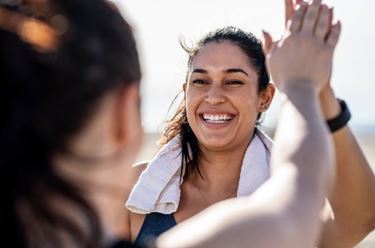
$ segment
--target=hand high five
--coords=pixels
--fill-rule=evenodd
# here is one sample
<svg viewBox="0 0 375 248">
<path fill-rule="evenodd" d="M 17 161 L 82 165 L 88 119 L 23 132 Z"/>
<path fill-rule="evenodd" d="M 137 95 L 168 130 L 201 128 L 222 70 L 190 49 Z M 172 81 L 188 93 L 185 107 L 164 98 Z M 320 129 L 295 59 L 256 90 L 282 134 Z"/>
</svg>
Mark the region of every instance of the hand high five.
<svg viewBox="0 0 375 248">
<path fill-rule="evenodd" d="M 320 0 L 313 0 L 312 3 L 301 2 L 298 6 L 297 10 L 292 14 L 291 18 L 288 22 L 285 34 L 281 40 L 272 44 L 267 54 L 267 63 L 272 80 L 282 91 L 285 87 L 296 84 L 302 86 L 313 87 L 319 92 L 329 79 L 331 73 L 333 53 L 337 43 L 341 29 L 340 21 L 331 27 L 332 14 L 330 10 L 326 5 L 322 5 Z"/>
</svg>

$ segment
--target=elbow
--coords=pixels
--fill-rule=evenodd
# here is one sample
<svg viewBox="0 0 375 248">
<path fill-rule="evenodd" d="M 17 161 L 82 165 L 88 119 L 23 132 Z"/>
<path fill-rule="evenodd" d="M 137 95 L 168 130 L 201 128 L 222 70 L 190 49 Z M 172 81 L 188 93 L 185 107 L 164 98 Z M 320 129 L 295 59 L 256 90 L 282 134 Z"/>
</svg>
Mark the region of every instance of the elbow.
<svg viewBox="0 0 375 248">
<path fill-rule="evenodd" d="M 370 208 L 369 213 L 370 211 L 370 216 L 368 220 L 368 227 L 370 231 L 370 232 L 374 230 L 375 228 L 375 197 L 373 197 L 372 204 L 369 205 L 371 205 Z"/>
<path fill-rule="evenodd" d="M 363 197 L 368 199 L 362 201 L 364 202 L 361 204 L 361 208 L 358 208 L 357 213 L 353 219 L 357 220 L 353 223 L 348 223 L 348 225 L 356 223 L 356 225 L 353 225 L 358 228 L 359 234 L 361 234 L 364 236 L 375 230 L 375 189 L 372 189 L 372 190 L 365 193 Z"/>
<path fill-rule="evenodd" d="M 350 224 L 348 222 L 348 231 L 351 229 L 353 234 L 357 232 L 358 238 L 362 239 L 375 229 L 375 207 L 373 210 L 365 215 L 362 216 L 362 218 L 357 218 L 357 222 L 355 225 L 354 223 Z M 352 225 L 352 226 L 350 229 L 350 225 Z"/>
<path fill-rule="evenodd" d="M 366 233 L 366 235 L 374 230 L 375 230 L 375 207 L 374 210 L 372 212 L 371 217 L 368 218 L 364 225 L 364 230 Z"/>
<path fill-rule="evenodd" d="M 360 224 L 362 228 L 363 234 L 367 235 L 368 233 L 372 232 L 375 228 L 375 201 L 374 201 L 367 210 L 367 214 L 364 214 L 364 218 L 362 220 Z"/>
<path fill-rule="evenodd" d="M 343 232 L 344 236 L 348 239 L 352 241 L 353 245 L 358 243 L 359 242 L 375 229 L 375 212 L 374 210 L 369 213 L 361 218 L 357 218 L 357 219 L 356 223 L 348 223 L 346 228 L 344 228 L 347 232 Z"/>
</svg>

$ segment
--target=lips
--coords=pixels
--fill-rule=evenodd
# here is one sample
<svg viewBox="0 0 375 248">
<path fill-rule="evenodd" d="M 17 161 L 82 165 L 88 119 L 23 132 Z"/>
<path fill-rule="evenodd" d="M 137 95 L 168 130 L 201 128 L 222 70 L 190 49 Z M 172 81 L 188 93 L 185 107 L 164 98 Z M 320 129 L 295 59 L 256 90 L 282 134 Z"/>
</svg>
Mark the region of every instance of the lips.
<svg viewBox="0 0 375 248">
<path fill-rule="evenodd" d="M 225 124 L 230 122 L 235 116 L 235 115 L 227 113 L 218 113 L 220 114 L 214 113 L 216 114 L 210 113 L 202 113 L 198 115 L 200 116 L 200 117 L 205 123 L 216 124 Z"/>
</svg>

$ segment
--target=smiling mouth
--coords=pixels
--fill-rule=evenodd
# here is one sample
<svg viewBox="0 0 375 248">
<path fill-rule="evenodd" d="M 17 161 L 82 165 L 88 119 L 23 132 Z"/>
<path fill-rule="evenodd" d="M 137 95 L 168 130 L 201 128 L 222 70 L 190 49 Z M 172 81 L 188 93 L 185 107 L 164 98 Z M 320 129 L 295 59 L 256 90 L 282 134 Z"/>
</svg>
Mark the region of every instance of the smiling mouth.
<svg viewBox="0 0 375 248">
<path fill-rule="evenodd" d="M 203 121 L 207 123 L 218 124 L 224 124 L 230 122 L 234 117 L 234 115 L 226 114 L 211 114 L 204 113 L 200 114 L 200 116 Z"/>
</svg>

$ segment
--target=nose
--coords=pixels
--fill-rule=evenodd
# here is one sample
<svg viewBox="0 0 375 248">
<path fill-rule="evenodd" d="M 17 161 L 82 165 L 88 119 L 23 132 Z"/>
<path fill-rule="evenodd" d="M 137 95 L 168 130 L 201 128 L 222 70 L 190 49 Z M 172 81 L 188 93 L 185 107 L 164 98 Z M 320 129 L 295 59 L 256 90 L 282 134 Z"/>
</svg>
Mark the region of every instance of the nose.
<svg viewBox="0 0 375 248">
<path fill-rule="evenodd" d="M 217 105 L 221 103 L 225 102 L 225 97 L 223 93 L 221 88 L 217 86 L 212 86 L 207 92 L 205 99 L 206 102 L 212 105 Z"/>
</svg>

